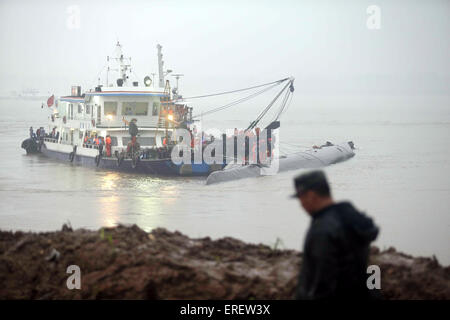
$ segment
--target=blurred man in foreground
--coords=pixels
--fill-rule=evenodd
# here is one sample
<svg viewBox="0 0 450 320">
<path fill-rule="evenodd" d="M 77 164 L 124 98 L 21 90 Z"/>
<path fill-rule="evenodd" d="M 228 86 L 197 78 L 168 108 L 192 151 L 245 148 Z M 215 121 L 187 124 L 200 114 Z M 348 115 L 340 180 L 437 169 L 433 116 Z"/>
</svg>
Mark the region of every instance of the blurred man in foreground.
<svg viewBox="0 0 450 320">
<path fill-rule="evenodd" d="M 304 242 L 303 259 L 296 292 L 296 299 L 369 299 L 376 296 L 367 287 L 366 282 L 368 277 L 367 270 L 367 263 L 370 249 L 369 244 L 376 239 L 379 231 L 371 219 L 358 211 L 348 202 L 335 203 L 331 195 L 330 188 L 324 173 L 320 171 L 313 171 L 299 176 L 294 181 L 296 192 L 292 197 L 298 198 L 306 212 L 311 216 L 312 220 Z"/>
</svg>

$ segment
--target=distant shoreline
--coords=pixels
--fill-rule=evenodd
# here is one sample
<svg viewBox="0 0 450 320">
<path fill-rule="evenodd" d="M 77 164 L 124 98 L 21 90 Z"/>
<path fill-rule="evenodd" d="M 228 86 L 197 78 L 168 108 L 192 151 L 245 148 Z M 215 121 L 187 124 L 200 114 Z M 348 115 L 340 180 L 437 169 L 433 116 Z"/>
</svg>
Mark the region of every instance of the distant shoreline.
<svg viewBox="0 0 450 320">
<path fill-rule="evenodd" d="M 82 229 L 74 230 L 64 225 L 62 231 L 37 233 L 0 231 L 0 299 L 292 299 L 297 281 L 297 276 L 301 261 L 301 253 L 294 250 L 277 250 L 265 245 L 248 244 L 230 237 L 214 240 L 209 238 L 192 239 L 178 232 L 171 232 L 160 228 L 147 233 L 136 226 L 121 226 L 94 231 Z M 450 266 L 442 267 L 435 258 L 414 257 L 398 252 L 392 248 L 382 251 L 373 246 L 369 263 L 379 265 L 381 272 L 381 290 L 385 299 L 450 299 Z M 66 271 L 70 265 L 79 265 L 81 289 L 68 290 L 67 279 L 72 275 Z"/>
</svg>

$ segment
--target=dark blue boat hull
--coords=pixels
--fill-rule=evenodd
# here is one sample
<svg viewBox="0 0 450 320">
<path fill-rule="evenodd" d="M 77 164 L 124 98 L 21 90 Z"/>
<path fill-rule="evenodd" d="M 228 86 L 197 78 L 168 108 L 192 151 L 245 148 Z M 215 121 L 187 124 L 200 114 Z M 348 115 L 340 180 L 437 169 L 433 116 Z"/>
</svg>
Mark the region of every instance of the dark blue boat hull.
<svg viewBox="0 0 450 320">
<path fill-rule="evenodd" d="M 98 166 L 94 157 L 85 156 L 77 154 L 73 157 L 73 161 L 70 161 L 70 157 L 67 153 L 46 149 L 45 142 L 41 149 L 42 154 L 50 158 L 75 164 L 89 167 L 100 168 L 116 171 L 132 173 L 137 173 L 151 175 L 178 176 L 208 176 L 212 171 L 219 170 L 224 166 L 220 165 L 215 165 L 211 166 L 205 163 L 197 164 L 183 164 L 177 165 L 172 162 L 171 159 L 141 159 L 137 162 L 135 168 L 132 164 L 131 159 L 124 159 L 119 165 L 117 158 L 113 157 L 101 157 Z"/>
</svg>

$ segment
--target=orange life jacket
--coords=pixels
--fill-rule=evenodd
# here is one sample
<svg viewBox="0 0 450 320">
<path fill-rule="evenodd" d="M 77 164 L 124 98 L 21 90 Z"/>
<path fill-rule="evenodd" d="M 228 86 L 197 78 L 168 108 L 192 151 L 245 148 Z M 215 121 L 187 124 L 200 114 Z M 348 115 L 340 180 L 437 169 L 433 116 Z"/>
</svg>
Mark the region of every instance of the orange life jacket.
<svg viewBox="0 0 450 320">
<path fill-rule="evenodd" d="M 257 156 L 256 158 L 257 154 L 256 149 L 257 145 L 255 142 L 254 145 L 253 145 L 251 153 L 252 153 L 252 159 L 255 164 L 257 161 Z"/>
</svg>

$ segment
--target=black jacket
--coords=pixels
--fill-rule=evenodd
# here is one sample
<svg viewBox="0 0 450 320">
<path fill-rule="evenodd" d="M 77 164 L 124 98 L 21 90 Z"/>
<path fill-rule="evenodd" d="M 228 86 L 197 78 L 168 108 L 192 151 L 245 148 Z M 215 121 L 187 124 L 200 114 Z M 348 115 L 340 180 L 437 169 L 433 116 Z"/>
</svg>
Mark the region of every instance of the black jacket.
<svg viewBox="0 0 450 320">
<path fill-rule="evenodd" d="M 379 230 L 374 224 L 372 219 L 359 212 L 347 201 L 329 206 L 314 214 L 304 244 L 303 259 L 296 292 L 296 299 L 367 299 L 373 296 L 367 288 L 366 282 L 368 277 L 367 266 L 370 242 L 376 239 Z"/>
<path fill-rule="evenodd" d="M 135 122 L 134 121 L 130 121 L 129 126 L 129 132 L 131 136 L 137 136 L 138 132 L 138 128 Z"/>
</svg>

